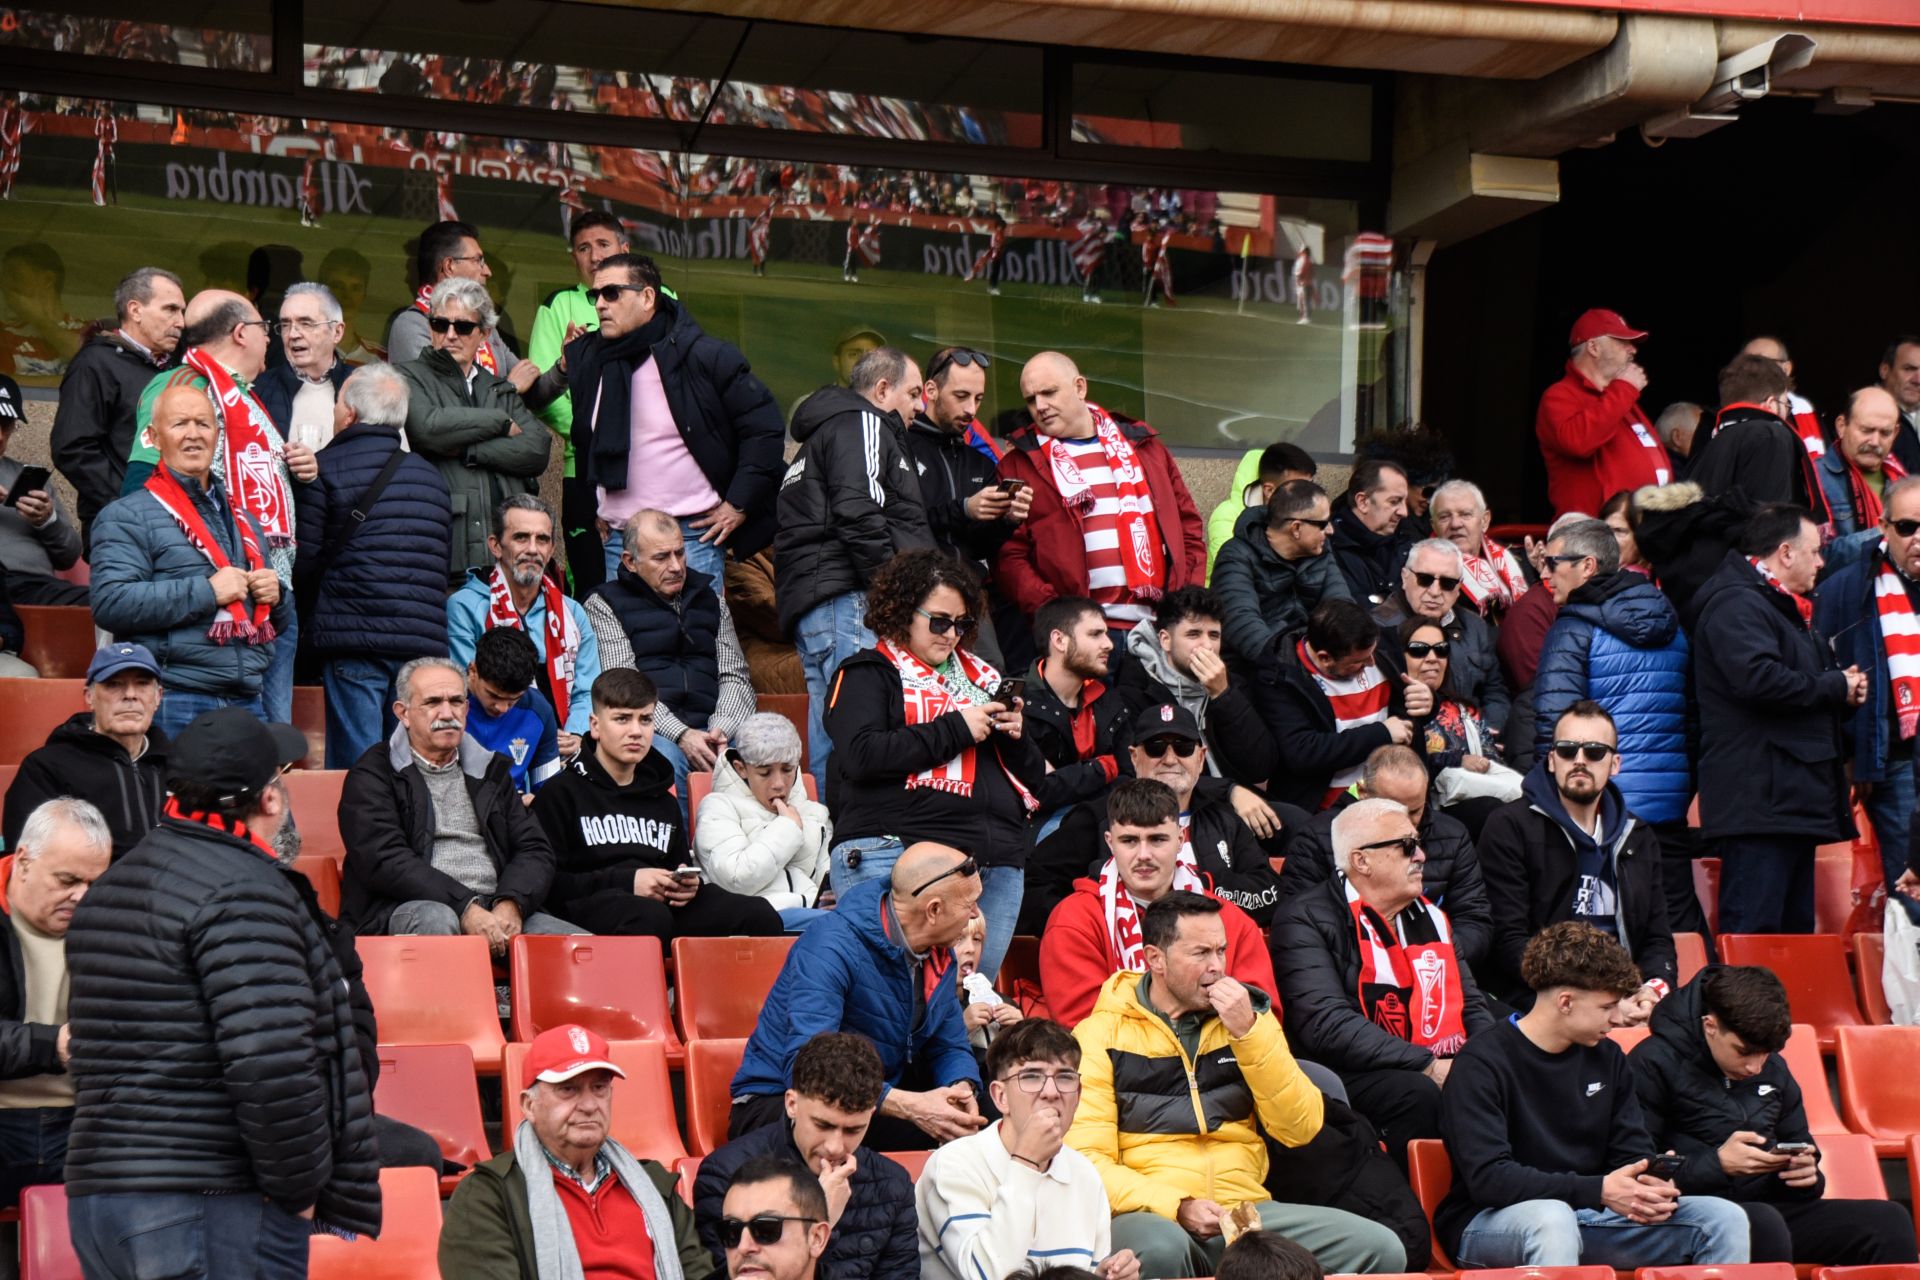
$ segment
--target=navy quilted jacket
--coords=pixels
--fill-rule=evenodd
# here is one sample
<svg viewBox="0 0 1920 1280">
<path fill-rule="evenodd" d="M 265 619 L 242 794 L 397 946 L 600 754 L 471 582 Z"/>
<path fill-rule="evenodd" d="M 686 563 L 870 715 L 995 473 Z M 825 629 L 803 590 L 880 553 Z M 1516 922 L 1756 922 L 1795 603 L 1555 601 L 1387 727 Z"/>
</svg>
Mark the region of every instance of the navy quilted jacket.
<svg viewBox="0 0 1920 1280">
<path fill-rule="evenodd" d="M 1622 765 L 1616 781 L 1632 812 L 1649 825 L 1684 819 L 1695 787 L 1689 760 L 1690 692 L 1690 651 L 1677 614 L 1667 596 L 1645 576 L 1625 569 L 1587 582 L 1562 606 L 1544 644 L 1534 688 L 1536 759 L 1543 759 L 1550 749 L 1554 723 L 1574 702 L 1589 698 L 1603 705 L 1615 719 Z"/>
<path fill-rule="evenodd" d="M 399 445 L 399 428 L 368 423 L 351 426 L 317 454 L 321 474 L 297 493 L 298 522 L 302 533 L 294 574 L 303 591 L 317 590 L 303 637 L 319 654 L 369 656 L 404 660 L 447 654 L 446 569 L 450 552 L 452 512 L 448 488 L 437 467 L 417 454 L 407 457 L 348 544 L 341 546 L 354 522 L 350 516 Z"/>
</svg>

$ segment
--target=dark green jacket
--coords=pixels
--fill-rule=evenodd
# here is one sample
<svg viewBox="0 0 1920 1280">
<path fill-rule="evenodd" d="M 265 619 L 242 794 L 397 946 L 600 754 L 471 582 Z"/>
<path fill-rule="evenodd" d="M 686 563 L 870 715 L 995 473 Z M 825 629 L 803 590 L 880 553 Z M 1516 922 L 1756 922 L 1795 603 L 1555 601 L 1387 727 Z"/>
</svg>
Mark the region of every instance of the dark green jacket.
<svg viewBox="0 0 1920 1280">
<path fill-rule="evenodd" d="M 479 1164 L 460 1184 L 446 1207 L 438 1254 L 441 1275 L 468 1280 L 538 1280 L 526 1180 L 511 1152 Z M 676 1176 L 654 1161 L 640 1161 L 666 1204 L 673 1224 L 677 1252 L 685 1280 L 707 1280 L 715 1271 L 712 1256 L 698 1238 L 693 1211 L 678 1193 Z"/>
</svg>

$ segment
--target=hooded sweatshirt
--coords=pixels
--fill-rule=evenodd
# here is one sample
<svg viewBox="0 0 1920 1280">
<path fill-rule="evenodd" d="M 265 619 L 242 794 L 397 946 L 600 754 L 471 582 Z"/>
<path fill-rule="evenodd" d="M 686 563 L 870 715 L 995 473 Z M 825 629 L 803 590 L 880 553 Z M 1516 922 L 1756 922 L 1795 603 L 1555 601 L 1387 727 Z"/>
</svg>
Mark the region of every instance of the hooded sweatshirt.
<svg viewBox="0 0 1920 1280">
<path fill-rule="evenodd" d="M 634 871 L 644 868 L 674 869 L 691 861 L 678 801 L 673 792 L 673 766 L 658 752 L 651 752 L 637 764 L 633 780 L 623 788 L 598 760 L 596 740 L 586 737 L 579 755 L 539 791 L 533 811 L 553 846 L 556 859 L 552 896 L 563 916 L 565 904 L 607 889 L 631 889 Z"/>
<path fill-rule="evenodd" d="M 1165 688 L 1176 703 L 1192 714 L 1204 734 L 1207 730 L 1207 717 L 1210 699 L 1204 686 L 1200 681 L 1179 671 L 1174 665 L 1170 656 L 1159 644 L 1157 626 L 1151 618 L 1134 625 L 1127 635 L 1127 650 L 1141 665 L 1150 678 Z M 1208 772 L 1214 776 L 1220 776 L 1219 764 L 1210 751 L 1207 762 Z"/>
<path fill-rule="evenodd" d="M 735 893 L 763 897 L 777 910 L 812 907 L 829 869 L 833 827 L 825 806 L 808 798 L 800 787 L 788 799 L 803 819 L 800 826 L 762 806 L 728 759 L 718 762 L 712 773 L 713 789 L 701 802 L 695 821 L 694 854 L 712 884 Z"/>
<path fill-rule="evenodd" d="M 58 726 L 44 745 L 25 756 L 6 796 L 2 829 L 7 850 L 14 850 L 28 818 L 42 802 L 67 795 L 89 801 L 103 813 L 112 836 L 113 856 L 116 860 L 158 823 L 166 792 L 164 777 L 169 743 L 157 726 L 148 728 L 146 751 L 135 761 L 114 738 L 94 731 L 92 711 L 82 711 Z"/>
<path fill-rule="evenodd" d="M 1565 801 L 1543 766 L 1528 773 L 1522 784 L 1523 797 L 1537 810 L 1543 813 L 1566 835 L 1574 853 L 1576 880 L 1573 903 L 1573 916 L 1626 943 L 1618 915 L 1618 849 L 1633 824 L 1616 787 L 1609 784 L 1601 795 L 1598 820 L 1591 835 L 1567 811 Z"/>
</svg>

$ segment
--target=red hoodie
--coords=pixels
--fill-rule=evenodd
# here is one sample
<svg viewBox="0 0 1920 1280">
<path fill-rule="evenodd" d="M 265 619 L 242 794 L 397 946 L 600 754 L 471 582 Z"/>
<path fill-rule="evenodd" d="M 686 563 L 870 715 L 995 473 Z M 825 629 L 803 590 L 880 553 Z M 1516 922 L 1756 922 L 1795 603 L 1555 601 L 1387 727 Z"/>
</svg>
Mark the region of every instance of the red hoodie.
<svg viewBox="0 0 1920 1280">
<path fill-rule="evenodd" d="M 1074 883 L 1074 891 L 1053 910 L 1042 934 L 1039 961 L 1042 992 L 1050 1015 L 1063 1025 L 1072 1028 L 1091 1013 L 1102 985 L 1120 968 L 1108 934 L 1104 905 L 1096 880 L 1082 878 Z M 1222 901 L 1222 917 L 1227 933 L 1228 974 L 1244 985 L 1258 988 L 1272 999 L 1276 1018 L 1280 1010 L 1278 989 L 1266 940 L 1259 928 L 1237 905 Z"/>
<path fill-rule="evenodd" d="M 1673 466 L 1648 417 L 1639 405 L 1636 389 L 1628 382 L 1616 378 L 1602 391 L 1568 362 L 1566 375 L 1544 392 L 1538 408 L 1536 432 L 1546 465 L 1549 497 L 1556 516 L 1575 511 L 1594 516 L 1612 494 L 1650 484 L 1665 484 L 1673 478 Z"/>
</svg>

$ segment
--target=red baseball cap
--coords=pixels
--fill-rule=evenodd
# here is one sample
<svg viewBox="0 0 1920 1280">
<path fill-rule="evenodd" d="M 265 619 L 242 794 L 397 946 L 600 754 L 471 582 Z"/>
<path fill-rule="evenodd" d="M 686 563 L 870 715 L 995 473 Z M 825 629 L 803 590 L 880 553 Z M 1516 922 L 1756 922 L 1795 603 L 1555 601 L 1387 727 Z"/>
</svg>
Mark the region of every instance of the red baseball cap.
<svg viewBox="0 0 1920 1280">
<path fill-rule="evenodd" d="M 590 1070 L 604 1069 L 624 1079 L 624 1072 L 613 1063 L 607 1041 L 599 1035 L 576 1024 L 565 1024 L 545 1030 L 530 1043 L 526 1066 L 530 1079 L 548 1083 L 562 1083 Z"/>
<path fill-rule="evenodd" d="M 1649 334 L 1631 327 L 1617 311 L 1595 308 L 1585 312 L 1576 320 L 1569 337 L 1569 346 L 1576 346 L 1598 337 L 1610 337 L 1622 340 L 1638 342 L 1647 338 Z"/>
</svg>

